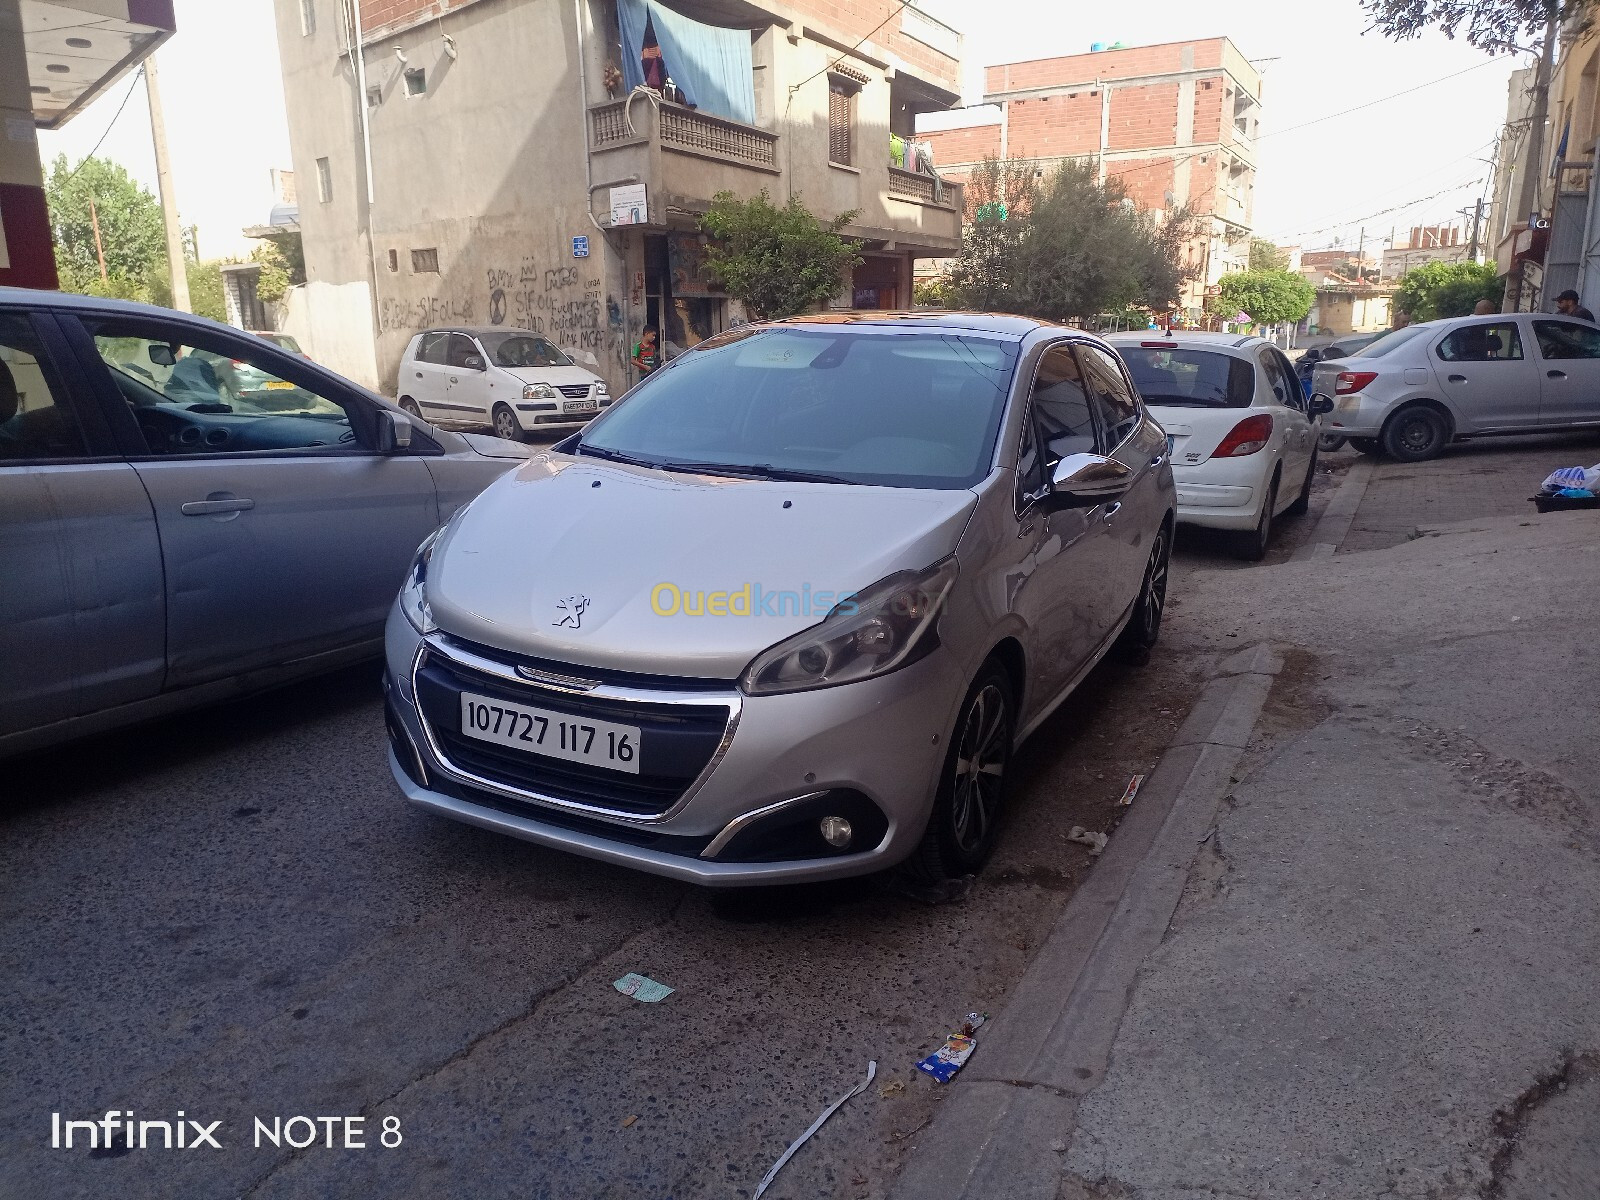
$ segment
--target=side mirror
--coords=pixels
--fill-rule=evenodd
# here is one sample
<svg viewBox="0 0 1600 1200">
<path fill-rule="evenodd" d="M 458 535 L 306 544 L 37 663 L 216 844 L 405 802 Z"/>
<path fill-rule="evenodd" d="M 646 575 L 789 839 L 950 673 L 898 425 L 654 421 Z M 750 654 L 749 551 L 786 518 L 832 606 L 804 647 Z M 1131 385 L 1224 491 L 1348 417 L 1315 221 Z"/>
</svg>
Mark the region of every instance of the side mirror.
<svg viewBox="0 0 1600 1200">
<path fill-rule="evenodd" d="M 1328 347 L 1323 351 L 1320 361 L 1334 360 L 1345 357 L 1345 353 L 1342 350 L 1335 347 Z"/>
<path fill-rule="evenodd" d="M 1133 473 L 1131 468 L 1117 460 L 1096 454 L 1077 453 L 1068 455 L 1058 463 L 1051 480 L 1052 500 L 1057 507 L 1074 508 L 1088 508 L 1124 495 L 1131 484 Z"/>
<path fill-rule="evenodd" d="M 484 361 L 482 357 L 475 355 L 470 355 L 464 358 L 463 363 L 464 369 L 479 371 L 486 370 Z"/>
<path fill-rule="evenodd" d="M 1313 418 L 1332 412 L 1335 406 L 1333 400 L 1325 396 L 1315 395 L 1309 401 L 1308 414 Z"/>
<path fill-rule="evenodd" d="M 170 367 L 175 366 L 176 358 L 171 346 L 160 343 L 151 343 L 148 348 L 148 356 L 151 362 L 157 366 Z"/>
<path fill-rule="evenodd" d="M 1310 364 L 1314 364 L 1322 359 L 1323 355 L 1321 349 L 1317 348 L 1313 348 L 1305 352 L 1299 360 L 1299 365 Z"/>
<path fill-rule="evenodd" d="M 411 443 L 413 426 L 410 416 L 387 408 L 378 409 L 377 443 L 376 448 L 379 454 L 393 454 L 406 450 Z"/>
</svg>

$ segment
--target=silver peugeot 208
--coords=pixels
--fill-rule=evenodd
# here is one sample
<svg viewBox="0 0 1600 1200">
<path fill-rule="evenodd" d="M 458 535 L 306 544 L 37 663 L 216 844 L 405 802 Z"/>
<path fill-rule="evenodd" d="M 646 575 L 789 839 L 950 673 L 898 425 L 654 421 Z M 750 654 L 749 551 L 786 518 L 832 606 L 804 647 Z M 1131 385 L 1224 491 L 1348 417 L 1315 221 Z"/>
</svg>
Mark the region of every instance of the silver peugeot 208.
<svg viewBox="0 0 1600 1200">
<path fill-rule="evenodd" d="M 984 314 L 826 314 L 740 328 L 707 340 L 643 382 L 591 425 L 492 485 L 420 548 L 388 623 L 386 689 L 392 772 L 407 798 L 440 814 L 553 847 L 706 885 L 743 885 L 829 879 L 905 864 L 926 877 L 972 873 L 993 846 L 1013 752 L 1110 650 L 1142 662 L 1159 636 L 1176 499 L 1165 433 L 1147 414 L 1116 355 L 1092 336 L 1032 320 Z"/>
</svg>

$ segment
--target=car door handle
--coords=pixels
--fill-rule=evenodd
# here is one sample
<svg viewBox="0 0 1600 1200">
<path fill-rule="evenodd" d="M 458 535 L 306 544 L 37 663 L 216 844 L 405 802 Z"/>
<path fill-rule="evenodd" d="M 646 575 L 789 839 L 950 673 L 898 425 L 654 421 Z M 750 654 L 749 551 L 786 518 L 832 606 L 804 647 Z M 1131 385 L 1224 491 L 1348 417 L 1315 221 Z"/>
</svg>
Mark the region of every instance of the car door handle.
<svg viewBox="0 0 1600 1200">
<path fill-rule="evenodd" d="M 1468 381 L 1466 376 L 1458 374 L 1452 374 L 1448 376 L 1448 381 L 1454 383 L 1465 383 Z"/>
<path fill-rule="evenodd" d="M 1111 522 L 1123 506 L 1121 502 L 1116 502 L 1106 506 L 1101 519 L 1106 522 Z"/>
<path fill-rule="evenodd" d="M 188 502 L 181 505 L 181 512 L 185 515 L 199 516 L 253 509 L 255 503 L 253 499 L 243 498 L 230 498 Z"/>
<path fill-rule="evenodd" d="M 1556 369 L 1551 369 L 1547 371 L 1547 377 L 1553 379 L 1563 379 L 1567 378 L 1567 374 L 1563 371 Z"/>
<path fill-rule="evenodd" d="M 1167 454 L 1164 452 L 1157 455 L 1151 460 L 1150 465 L 1153 468 L 1157 468 L 1163 464 L 1166 460 Z"/>
<path fill-rule="evenodd" d="M 458 378 L 454 376 L 449 377 L 449 382 L 454 384 L 458 382 Z"/>
</svg>

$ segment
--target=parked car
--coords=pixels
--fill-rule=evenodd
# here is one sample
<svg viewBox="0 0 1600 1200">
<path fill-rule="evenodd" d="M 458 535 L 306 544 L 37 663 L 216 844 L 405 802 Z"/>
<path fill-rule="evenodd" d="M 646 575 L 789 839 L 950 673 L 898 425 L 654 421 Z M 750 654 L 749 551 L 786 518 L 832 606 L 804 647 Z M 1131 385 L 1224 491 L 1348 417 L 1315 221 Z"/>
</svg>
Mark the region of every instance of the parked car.
<svg viewBox="0 0 1600 1200">
<path fill-rule="evenodd" d="M 1372 344 L 1356 357 L 1316 365 L 1313 392 L 1334 402 L 1327 429 L 1347 437 L 1356 449 L 1410 462 L 1437 457 L 1450 442 L 1491 435 L 1600 428 L 1600 328 L 1576 319 L 1538 312 L 1454 318 L 1410 326 Z"/>
<path fill-rule="evenodd" d="M 403 354 L 398 373 L 399 404 L 404 410 L 424 419 L 471 425 L 491 425 L 498 437 L 519 441 L 533 428 L 582 426 L 612 402 L 607 384 L 597 375 L 575 364 L 571 357 L 534 331 L 500 327 L 427 330 L 414 336 Z"/>
<path fill-rule="evenodd" d="M 1145 402 L 1168 434 L 1177 489 L 1177 520 L 1183 523 L 1233 532 L 1236 551 L 1247 560 L 1261 560 L 1268 549 L 1276 516 L 1306 512 L 1317 459 L 1317 419 L 1332 403 L 1306 400 L 1287 357 L 1273 343 L 1257 337 L 1197 332 L 1176 332 L 1165 337 L 1134 333 L 1112 335 L 1108 340 L 1124 360 Z"/>
<path fill-rule="evenodd" d="M 1138 660 L 1156 643 L 1164 607 L 1174 501 L 1166 441 L 1104 342 L 1058 326 L 994 314 L 859 314 L 744 326 L 701 342 L 640 384 L 617 407 L 493 486 L 421 549 L 388 623 L 388 724 L 393 774 L 408 799 L 437 813 L 531 841 L 705 885 L 763 884 L 857 875 L 906 861 L 921 876 L 966 875 L 984 862 L 1001 816 L 1012 752 L 1114 647 Z"/>
<path fill-rule="evenodd" d="M 1302 387 L 1303 395 L 1309 400 L 1313 393 L 1313 371 L 1318 362 L 1344 358 L 1358 353 L 1392 331 L 1384 330 L 1375 332 L 1352 334 L 1321 347 L 1314 347 L 1304 352 L 1295 362 L 1295 370 Z M 1324 453 L 1332 453 L 1344 447 L 1346 438 L 1325 428 L 1318 440 L 1318 449 Z"/>
<path fill-rule="evenodd" d="M 0 658 L 0 757 L 309 675 L 378 652 L 385 614 L 419 542 L 491 480 L 527 458 L 528 448 L 428 428 L 340 376 L 236 329 L 151 306 L 19 289 L 0 289 Z M 235 362 L 272 384 L 281 406 L 264 411 L 226 391 L 218 364 Z"/>
<path fill-rule="evenodd" d="M 281 408 L 294 406 L 293 385 L 287 381 L 278 379 L 242 360 L 232 360 L 217 358 L 217 365 L 225 371 L 228 389 L 236 397 L 258 408 Z M 288 353 L 303 357 L 303 353 L 296 339 L 290 335 L 271 331 L 249 331 L 253 336 L 269 342 Z"/>
</svg>

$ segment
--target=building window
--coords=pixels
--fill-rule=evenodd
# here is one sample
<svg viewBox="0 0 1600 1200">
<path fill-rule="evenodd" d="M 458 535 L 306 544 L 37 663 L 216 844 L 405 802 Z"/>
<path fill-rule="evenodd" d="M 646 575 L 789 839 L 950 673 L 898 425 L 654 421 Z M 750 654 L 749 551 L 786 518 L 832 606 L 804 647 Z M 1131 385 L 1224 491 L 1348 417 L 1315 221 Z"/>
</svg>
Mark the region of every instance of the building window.
<svg viewBox="0 0 1600 1200">
<path fill-rule="evenodd" d="M 390 248 L 387 253 L 389 270 L 392 272 L 398 272 L 398 253 L 396 249 Z"/>
<path fill-rule="evenodd" d="M 301 30 L 303 36 L 310 36 L 315 33 L 316 25 L 315 0 L 301 0 L 300 7 Z"/>
<path fill-rule="evenodd" d="M 425 68 L 407 68 L 404 73 L 405 92 L 408 97 L 423 96 L 427 89 Z"/>
<path fill-rule="evenodd" d="M 320 202 L 327 203 L 331 201 L 332 195 L 331 167 L 329 158 L 324 157 L 316 160 L 316 165 L 318 188 L 318 194 Z"/>
<path fill-rule="evenodd" d="M 377 107 L 382 103 L 383 97 L 382 85 L 372 85 L 367 88 L 366 96 L 368 107 Z"/>
<path fill-rule="evenodd" d="M 439 273 L 438 253 L 436 248 L 427 248 L 425 249 L 412 249 L 411 254 L 411 260 L 413 273 Z"/>
<path fill-rule="evenodd" d="M 828 111 L 829 161 L 841 165 L 853 165 L 853 127 L 857 97 L 861 86 L 854 81 L 839 75 L 829 74 L 829 107 Z"/>
</svg>

